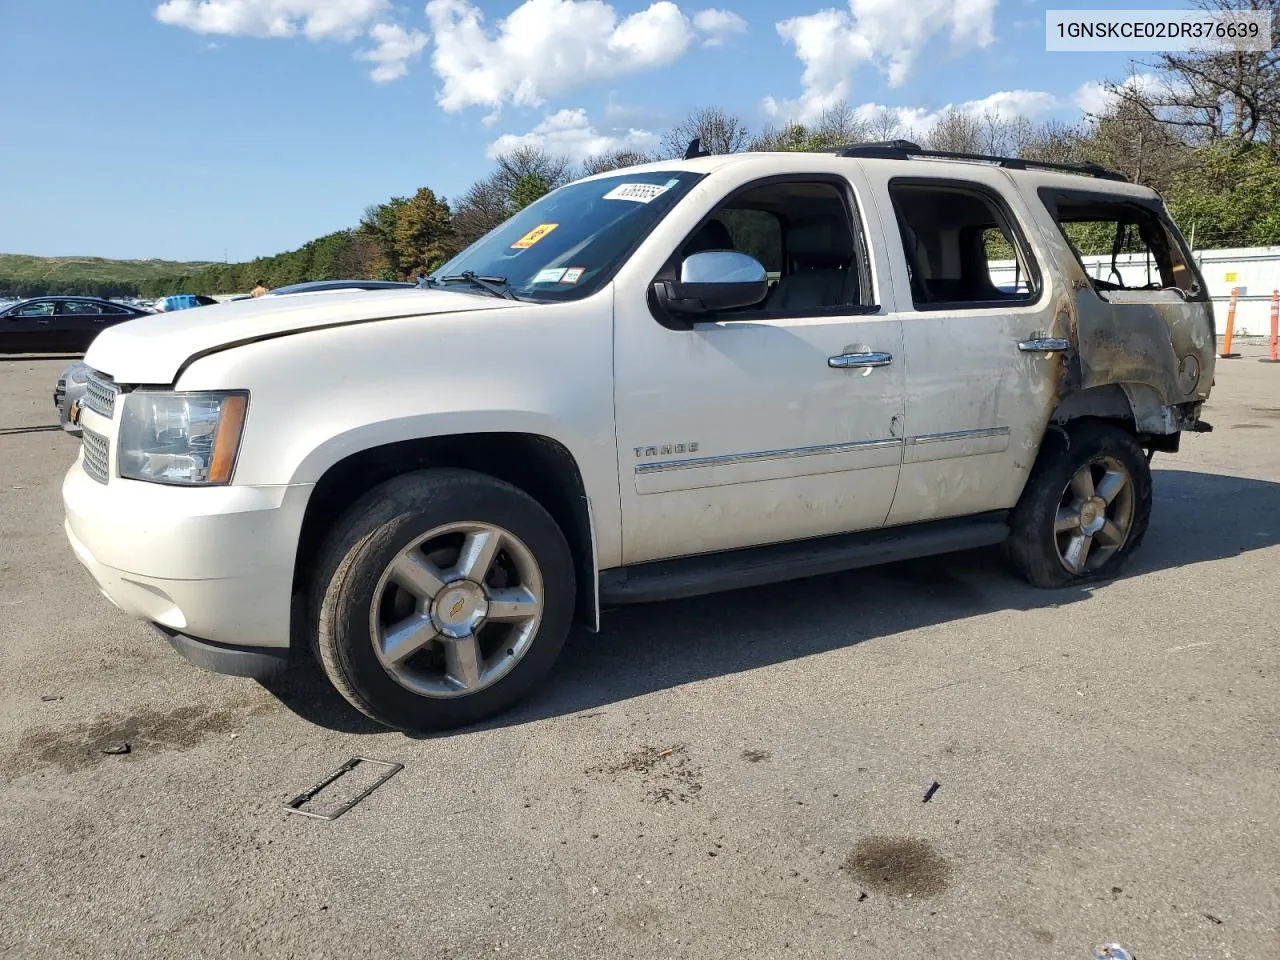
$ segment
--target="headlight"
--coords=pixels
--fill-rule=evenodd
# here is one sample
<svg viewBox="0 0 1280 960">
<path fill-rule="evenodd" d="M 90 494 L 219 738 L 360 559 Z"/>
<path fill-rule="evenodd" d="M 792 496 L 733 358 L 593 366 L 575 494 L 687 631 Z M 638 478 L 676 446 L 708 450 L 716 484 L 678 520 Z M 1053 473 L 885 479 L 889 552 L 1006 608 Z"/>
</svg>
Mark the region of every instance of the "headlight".
<svg viewBox="0 0 1280 960">
<path fill-rule="evenodd" d="M 247 409 L 247 392 L 175 392 L 138 390 L 124 395 L 124 406 L 118 444 L 118 469 L 121 477 L 152 482 L 183 485 L 220 485 L 230 483 Z"/>
</svg>

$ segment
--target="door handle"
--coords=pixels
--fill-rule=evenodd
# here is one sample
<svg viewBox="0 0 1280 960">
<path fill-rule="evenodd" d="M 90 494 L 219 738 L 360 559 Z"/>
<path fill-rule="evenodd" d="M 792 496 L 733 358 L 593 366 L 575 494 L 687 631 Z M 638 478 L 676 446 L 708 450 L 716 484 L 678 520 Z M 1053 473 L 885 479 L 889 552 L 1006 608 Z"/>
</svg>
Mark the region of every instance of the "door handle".
<svg viewBox="0 0 1280 960">
<path fill-rule="evenodd" d="M 1018 349 L 1023 352 L 1059 352 L 1066 351 L 1070 345 L 1068 340 L 1060 338 L 1035 338 L 1018 342 Z"/>
<path fill-rule="evenodd" d="M 37 318 L 37 325 L 48 325 L 51 321 L 47 318 Z"/>
<path fill-rule="evenodd" d="M 849 353 L 828 357 L 828 366 L 837 369 L 884 367 L 892 363 L 892 354 L 882 352 L 864 352 L 862 353 Z"/>
</svg>

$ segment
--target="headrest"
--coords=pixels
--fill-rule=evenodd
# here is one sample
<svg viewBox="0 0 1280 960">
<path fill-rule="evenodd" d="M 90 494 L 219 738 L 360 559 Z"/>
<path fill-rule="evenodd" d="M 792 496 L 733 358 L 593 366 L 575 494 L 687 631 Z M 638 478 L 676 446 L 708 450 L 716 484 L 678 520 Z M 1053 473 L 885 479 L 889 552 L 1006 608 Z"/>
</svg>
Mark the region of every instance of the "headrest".
<svg viewBox="0 0 1280 960">
<path fill-rule="evenodd" d="M 787 236 L 787 251 L 790 256 L 800 261 L 836 263 L 847 263 L 853 255 L 853 243 L 847 224 L 838 220 L 824 220 L 799 225 L 790 230 Z"/>
<path fill-rule="evenodd" d="M 685 246 L 682 256 L 687 257 L 699 252 L 711 250 L 731 250 L 735 249 L 731 235 L 727 227 L 719 219 L 712 219 L 704 224 Z"/>
</svg>

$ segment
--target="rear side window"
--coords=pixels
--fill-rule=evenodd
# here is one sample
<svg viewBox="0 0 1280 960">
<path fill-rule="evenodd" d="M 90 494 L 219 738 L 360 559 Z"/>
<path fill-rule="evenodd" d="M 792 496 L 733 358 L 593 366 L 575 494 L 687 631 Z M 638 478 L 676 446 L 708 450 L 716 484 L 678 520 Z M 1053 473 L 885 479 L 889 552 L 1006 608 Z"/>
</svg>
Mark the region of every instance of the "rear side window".
<svg viewBox="0 0 1280 960">
<path fill-rule="evenodd" d="M 1115 197 L 1060 192 L 1041 190 L 1041 197 L 1099 296 L 1105 299 L 1132 299 L 1130 294 L 1175 289 L 1187 295 L 1200 294 L 1202 286 L 1196 270 L 1190 265 L 1176 233 L 1159 212 L 1144 204 Z"/>
<path fill-rule="evenodd" d="M 1002 202 L 979 186 L 945 182 L 894 180 L 888 185 L 903 244 L 915 307 L 919 310 L 967 308 L 978 309 L 1032 301 L 1039 296 L 1039 273 Z"/>
</svg>

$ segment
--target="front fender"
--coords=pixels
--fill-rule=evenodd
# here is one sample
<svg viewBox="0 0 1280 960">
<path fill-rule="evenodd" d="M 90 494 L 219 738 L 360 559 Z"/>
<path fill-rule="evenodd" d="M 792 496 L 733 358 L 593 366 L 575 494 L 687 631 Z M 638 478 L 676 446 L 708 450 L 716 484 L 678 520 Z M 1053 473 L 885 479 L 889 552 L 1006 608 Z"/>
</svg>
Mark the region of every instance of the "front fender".
<svg viewBox="0 0 1280 960">
<path fill-rule="evenodd" d="M 596 521 L 600 564 L 617 564 L 621 551 L 621 524 L 613 417 L 612 348 L 612 290 L 608 288 L 584 301 L 477 313 L 394 319 L 317 330 L 236 347 L 198 359 L 184 372 L 177 389 L 249 389 L 250 401 L 233 483 L 263 485 L 316 483 L 332 465 L 363 450 L 401 441 L 468 433 L 522 433 L 548 437 L 563 446 L 576 460 Z"/>
</svg>

